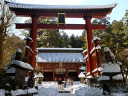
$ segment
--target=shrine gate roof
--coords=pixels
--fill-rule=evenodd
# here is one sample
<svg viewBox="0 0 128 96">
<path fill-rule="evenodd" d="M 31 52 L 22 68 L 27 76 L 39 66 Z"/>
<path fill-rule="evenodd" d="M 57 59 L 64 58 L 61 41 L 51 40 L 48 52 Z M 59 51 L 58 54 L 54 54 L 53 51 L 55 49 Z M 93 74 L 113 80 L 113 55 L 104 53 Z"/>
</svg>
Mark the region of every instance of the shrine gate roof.
<svg viewBox="0 0 128 96">
<path fill-rule="evenodd" d="M 53 63 L 54 61 L 54 63 L 61 62 L 66 63 L 64 62 L 73 63 L 85 63 L 84 57 L 83 53 L 82 55 L 83 49 L 81 48 L 37 48 L 37 49 L 39 53 L 37 57 L 37 62 L 47 63 L 51 63 L 49 62 Z"/>
<path fill-rule="evenodd" d="M 92 9 L 101 9 L 114 8 L 116 5 L 116 3 L 104 5 L 42 5 L 30 4 L 16 3 L 10 3 L 12 2 L 8 3 L 8 6 L 11 8 L 16 8 L 31 9 L 87 9 L 85 10 Z"/>
<path fill-rule="evenodd" d="M 35 16 L 35 14 L 41 16 L 45 16 L 48 14 L 44 14 L 43 13 L 70 13 L 74 14 L 71 16 L 69 16 L 69 14 L 68 15 L 66 14 L 66 18 L 67 17 L 71 17 L 75 14 L 73 13 L 82 13 L 82 15 L 81 16 L 75 16 L 79 18 L 80 17 L 80 18 L 88 14 L 89 15 L 95 18 L 95 16 L 94 16 L 95 14 L 89 14 L 92 13 L 105 13 L 103 17 L 102 15 L 101 18 L 106 16 L 106 14 L 110 14 L 113 8 L 117 5 L 116 3 L 105 5 L 42 5 L 30 4 L 16 3 L 10 2 L 6 2 L 9 7 L 12 11 L 15 11 L 16 15 L 20 15 L 24 16 L 22 15 L 28 16 L 29 14 L 29 16 L 34 14 Z M 42 13 L 43 14 L 41 14 L 39 14 L 39 12 Z M 52 14 L 52 16 L 56 16 L 53 14 Z M 25 11 L 27 13 L 24 13 Z M 98 14 L 99 16 L 101 15 L 99 14 Z M 22 11 L 23 13 L 21 13 Z M 34 13 L 31 13 L 32 12 Z"/>
</svg>

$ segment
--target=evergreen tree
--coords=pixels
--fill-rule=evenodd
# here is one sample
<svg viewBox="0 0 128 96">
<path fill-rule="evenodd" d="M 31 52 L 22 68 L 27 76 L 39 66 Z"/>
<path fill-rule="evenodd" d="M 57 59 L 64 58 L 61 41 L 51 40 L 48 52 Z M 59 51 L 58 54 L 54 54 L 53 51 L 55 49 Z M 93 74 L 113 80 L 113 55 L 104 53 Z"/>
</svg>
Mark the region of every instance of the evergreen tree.
<svg viewBox="0 0 128 96">
<path fill-rule="evenodd" d="M 84 41 L 85 43 L 83 36 L 76 36 L 72 34 L 70 37 L 69 44 L 71 48 L 80 48 L 84 47 Z"/>
<path fill-rule="evenodd" d="M 37 47 L 47 47 L 45 48 L 52 47 L 68 47 L 68 41 L 69 43 L 68 36 L 65 32 L 57 30 L 47 30 L 43 29 L 45 30 L 39 29 L 37 33 L 37 38 L 38 36 L 37 43 Z M 57 23 L 57 19 L 55 18 L 39 18 L 38 24 L 56 24 Z"/>
</svg>

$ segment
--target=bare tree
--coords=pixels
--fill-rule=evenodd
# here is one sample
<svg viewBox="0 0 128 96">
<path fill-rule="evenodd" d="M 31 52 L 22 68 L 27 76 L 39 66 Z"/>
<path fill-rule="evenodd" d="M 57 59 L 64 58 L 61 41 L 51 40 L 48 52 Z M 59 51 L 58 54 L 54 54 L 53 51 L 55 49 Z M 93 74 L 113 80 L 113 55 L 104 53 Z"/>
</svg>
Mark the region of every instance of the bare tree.
<svg viewBox="0 0 128 96">
<path fill-rule="evenodd" d="M 3 48 L 4 50 L 3 46 L 6 42 L 5 43 L 6 37 L 7 37 L 9 32 L 12 31 L 12 27 L 14 23 L 15 18 L 14 20 L 15 16 L 11 11 L 10 11 L 8 7 L 4 1 L 5 0 L 0 0 L 1 5 L 0 8 L 0 66 L 3 65 L 3 57 L 4 53 Z"/>
</svg>

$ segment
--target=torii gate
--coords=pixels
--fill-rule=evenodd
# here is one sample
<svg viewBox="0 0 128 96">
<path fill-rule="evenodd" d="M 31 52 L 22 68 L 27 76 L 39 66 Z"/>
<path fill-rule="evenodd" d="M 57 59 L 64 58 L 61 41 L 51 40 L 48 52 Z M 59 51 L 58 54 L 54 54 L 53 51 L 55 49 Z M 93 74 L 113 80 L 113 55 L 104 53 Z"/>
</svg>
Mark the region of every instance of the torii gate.
<svg viewBox="0 0 128 96">
<path fill-rule="evenodd" d="M 15 12 L 16 16 L 32 17 L 32 24 L 16 24 L 16 28 L 19 29 L 24 29 L 29 28 L 31 29 L 31 33 L 30 36 L 33 40 L 33 41 L 30 47 L 32 48 L 33 52 L 32 56 L 30 56 L 30 63 L 34 69 L 35 68 L 36 61 L 35 58 L 36 51 L 35 53 L 36 47 L 37 29 L 37 28 L 46 29 L 82 29 L 87 31 L 87 51 L 88 57 L 86 60 L 87 64 L 86 64 L 88 76 L 93 76 L 93 75 L 92 71 L 95 69 L 92 69 L 96 66 L 95 62 L 96 64 L 95 56 L 94 56 L 91 54 L 90 53 L 94 46 L 94 45 L 92 42 L 93 37 L 92 32 L 92 30 L 106 30 L 106 26 L 104 25 L 92 25 L 91 23 L 91 19 L 94 18 L 102 18 L 106 17 L 106 15 L 111 13 L 112 9 L 118 4 L 102 5 L 43 5 L 25 4 L 9 2 L 6 2 L 6 3 L 9 7 L 11 11 Z M 40 17 L 57 17 L 58 12 L 59 13 L 64 13 L 66 14 L 66 18 L 82 18 L 85 20 L 85 24 L 71 24 L 61 25 L 57 26 L 57 24 L 37 24 L 39 16 Z M 96 44 L 98 44 L 97 42 Z"/>
</svg>

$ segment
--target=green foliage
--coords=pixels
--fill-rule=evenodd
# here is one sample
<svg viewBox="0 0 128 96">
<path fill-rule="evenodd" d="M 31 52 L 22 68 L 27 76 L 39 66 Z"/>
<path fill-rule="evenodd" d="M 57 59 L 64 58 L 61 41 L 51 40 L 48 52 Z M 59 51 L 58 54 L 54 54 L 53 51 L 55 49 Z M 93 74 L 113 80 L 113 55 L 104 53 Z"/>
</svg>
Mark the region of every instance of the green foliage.
<svg viewBox="0 0 128 96">
<path fill-rule="evenodd" d="M 68 38 L 69 39 L 67 34 L 65 32 L 57 30 L 45 30 L 39 29 L 37 35 L 38 38 L 37 43 L 37 47 L 47 47 L 45 48 L 52 47 L 68 47 L 68 40 L 69 42 Z M 56 24 L 57 23 L 57 19 L 53 18 L 39 18 L 38 23 L 41 24 Z"/>
<path fill-rule="evenodd" d="M 101 38 L 100 46 L 103 48 L 105 47 L 109 47 L 113 53 L 115 53 L 117 49 L 117 44 L 119 45 L 118 48 L 118 49 L 122 49 L 126 48 L 128 43 L 127 44 L 128 40 L 127 35 L 126 27 L 124 25 L 126 24 L 126 20 L 125 23 L 123 23 L 124 21 L 121 20 L 119 21 L 114 20 L 110 25 L 109 18 L 103 18 L 105 19 L 98 18 L 100 19 L 94 19 L 93 24 L 103 24 L 107 25 L 107 29 L 106 31 L 100 30 L 94 30 L 93 32 L 95 37 L 96 36 L 97 36 Z"/>
<path fill-rule="evenodd" d="M 84 33 L 82 36 L 76 36 L 72 34 L 70 37 L 70 39 L 69 44 L 71 48 L 82 48 L 84 46 L 84 42 L 85 42 L 83 37 Z"/>
</svg>

